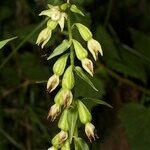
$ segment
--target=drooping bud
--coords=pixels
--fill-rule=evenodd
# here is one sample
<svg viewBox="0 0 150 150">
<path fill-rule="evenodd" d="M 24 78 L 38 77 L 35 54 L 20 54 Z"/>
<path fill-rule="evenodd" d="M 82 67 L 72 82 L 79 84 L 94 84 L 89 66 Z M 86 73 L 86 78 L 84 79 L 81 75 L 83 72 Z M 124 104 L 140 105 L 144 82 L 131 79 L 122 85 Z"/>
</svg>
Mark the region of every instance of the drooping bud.
<svg viewBox="0 0 150 150">
<path fill-rule="evenodd" d="M 59 76 L 55 74 L 49 78 L 47 84 L 47 91 L 50 92 L 51 92 L 56 89 L 56 88 L 59 84 Z"/>
<path fill-rule="evenodd" d="M 53 70 L 54 74 L 59 75 L 57 76 L 61 76 L 64 72 L 65 69 L 68 56 L 68 54 L 64 54 L 66 55 L 61 56 L 55 63 L 53 67 Z"/>
<path fill-rule="evenodd" d="M 81 122 L 81 123 L 85 124 L 89 122 L 91 122 L 92 118 L 92 117 L 89 111 L 85 105 L 79 100 L 78 101 L 78 106 L 79 118 Z"/>
<path fill-rule="evenodd" d="M 53 146 L 47 149 L 48 150 L 59 150 Z"/>
<path fill-rule="evenodd" d="M 56 27 L 58 23 L 56 21 L 48 20 L 47 25 L 47 26 L 50 30 L 54 30 Z"/>
<path fill-rule="evenodd" d="M 68 111 L 66 108 L 61 115 L 60 120 L 59 118 L 58 126 L 61 130 L 66 131 L 70 130 L 69 129 L 68 120 Z"/>
<path fill-rule="evenodd" d="M 92 33 L 91 32 L 87 27 L 80 23 L 76 23 L 75 25 L 76 25 L 78 29 L 80 34 L 85 41 L 87 41 L 91 39 L 92 37 Z"/>
<path fill-rule="evenodd" d="M 57 104 L 55 104 L 50 108 L 47 118 L 49 118 L 50 116 L 52 122 L 53 121 L 54 121 L 61 112 L 61 106 Z"/>
<path fill-rule="evenodd" d="M 86 122 L 85 128 L 85 132 L 87 136 L 91 143 L 93 138 L 94 141 L 97 137 L 98 139 L 98 137 L 94 130 L 95 130 L 95 127 L 92 123 L 88 122 L 87 124 Z"/>
<path fill-rule="evenodd" d="M 87 45 L 89 50 L 93 56 L 95 60 L 96 61 L 98 57 L 98 51 L 102 56 L 103 54 L 102 49 L 100 43 L 94 39 L 91 39 L 89 40 Z"/>
<path fill-rule="evenodd" d="M 71 91 L 67 89 L 64 89 L 62 94 L 63 98 L 63 103 L 64 107 L 69 107 L 71 104 L 73 100 L 73 95 Z"/>
<path fill-rule="evenodd" d="M 52 145 L 58 149 L 62 147 L 64 143 L 67 139 L 68 137 L 68 133 L 64 131 L 60 131 L 52 140 Z"/>
<path fill-rule="evenodd" d="M 41 47 L 44 48 L 45 44 L 50 40 L 51 36 L 51 30 L 48 28 L 43 29 L 41 32 L 40 32 L 36 42 L 37 45 L 41 45 L 39 44 L 43 43 Z"/>
<path fill-rule="evenodd" d="M 93 75 L 93 64 L 91 60 L 87 58 L 86 58 L 82 60 L 81 59 L 82 65 L 82 66 L 92 77 Z"/>
<path fill-rule="evenodd" d="M 81 60 L 87 57 L 88 55 L 88 53 L 86 49 L 84 48 L 83 47 L 78 41 L 73 39 L 73 43 L 75 50 L 76 55 L 79 60 Z"/>
<path fill-rule="evenodd" d="M 60 8 L 63 12 L 64 11 L 68 8 L 70 4 L 69 3 L 65 3 L 61 5 Z"/>
<path fill-rule="evenodd" d="M 62 83 L 62 88 L 65 89 L 71 90 L 74 86 L 74 77 L 73 70 L 72 66 L 69 66 L 65 72 L 63 76 Z"/>
<path fill-rule="evenodd" d="M 71 150 L 70 147 L 69 139 L 68 141 L 67 139 L 65 143 L 62 147 L 61 150 Z"/>
</svg>

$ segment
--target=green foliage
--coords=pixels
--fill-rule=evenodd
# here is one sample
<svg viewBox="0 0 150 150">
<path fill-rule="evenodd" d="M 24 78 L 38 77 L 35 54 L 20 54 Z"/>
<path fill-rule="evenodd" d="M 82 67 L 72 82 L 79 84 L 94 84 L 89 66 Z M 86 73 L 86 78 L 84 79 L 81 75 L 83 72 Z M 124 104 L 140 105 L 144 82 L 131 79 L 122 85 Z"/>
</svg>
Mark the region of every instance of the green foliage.
<svg viewBox="0 0 150 150">
<path fill-rule="evenodd" d="M 121 120 L 124 128 L 125 128 L 125 133 L 127 136 L 129 144 L 132 150 L 149 150 L 150 145 L 149 141 L 150 137 L 150 126 L 149 128 L 150 122 L 150 110 L 149 108 L 145 108 L 143 105 L 132 103 L 125 105 L 122 109 L 120 115 Z"/>
</svg>

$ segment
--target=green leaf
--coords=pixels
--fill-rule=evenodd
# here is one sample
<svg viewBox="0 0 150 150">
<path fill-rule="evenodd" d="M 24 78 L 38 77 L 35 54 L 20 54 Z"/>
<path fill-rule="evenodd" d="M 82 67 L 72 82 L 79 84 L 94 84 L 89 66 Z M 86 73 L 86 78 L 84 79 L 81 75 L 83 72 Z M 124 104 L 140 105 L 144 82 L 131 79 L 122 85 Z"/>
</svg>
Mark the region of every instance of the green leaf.
<svg viewBox="0 0 150 150">
<path fill-rule="evenodd" d="M 87 83 L 96 91 L 98 91 L 98 90 L 91 81 L 88 77 L 84 72 L 82 68 L 78 66 L 76 68 L 75 66 L 75 71 L 79 77 L 85 81 Z"/>
<path fill-rule="evenodd" d="M 78 113 L 77 109 L 70 109 L 68 112 L 68 123 L 70 128 L 69 130 L 70 144 L 71 142 L 73 137 L 76 127 L 78 117 Z"/>
<path fill-rule="evenodd" d="M 7 40 L 0 41 L 0 49 L 1 49 L 9 42 L 17 38 L 18 37 L 12 37 L 14 38 L 5 39 Z"/>
<path fill-rule="evenodd" d="M 75 13 L 77 13 L 83 16 L 84 16 L 83 12 L 75 5 L 71 5 L 71 6 L 70 10 Z"/>
<path fill-rule="evenodd" d="M 48 60 L 52 59 L 52 58 L 61 54 L 64 52 L 70 47 L 71 43 L 67 40 L 63 40 L 63 42 L 57 47 L 56 47 L 52 53 L 47 59 Z"/>
<path fill-rule="evenodd" d="M 74 139 L 75 143 L 75 150 L 89 150 L 89 148 L 86 142 L 81 138 L 76 138 Z"/>
<path fill-rule="evenodd" d="M 113 108 L 111 105 L 106 102 L 105 101 L 93 98 L 83 98 L 82 101 L 91 101 L 89 102 L 94 103 L 107 106 L 111 108 Z"/>
<path fill-rule="evenodd" d="M 120 113 L 120 118 L 123 126 L 125 130 L 125 133 L 127 137 L 129 145 L 132 150 L 149 150 L 150 146 L 150 113 L 150 109 L 148 108 L 146 108 L 142 105 L 134 103 L 129 103 L 125 105 L 124 106 Z"/>
</svg>

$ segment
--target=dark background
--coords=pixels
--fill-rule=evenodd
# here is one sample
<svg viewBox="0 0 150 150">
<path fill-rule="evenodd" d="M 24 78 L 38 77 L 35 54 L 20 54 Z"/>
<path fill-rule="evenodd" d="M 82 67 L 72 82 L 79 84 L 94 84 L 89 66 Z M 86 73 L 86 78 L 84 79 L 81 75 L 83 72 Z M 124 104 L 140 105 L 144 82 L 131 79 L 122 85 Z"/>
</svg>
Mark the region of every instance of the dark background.
<svg viewBox="0 0 150 150">
<path fill-rule="evenodd" d="M 77 78 L 76 83 L 75 92 L 76 96 L 94 97 L 105 101 L 112 105 L 114 109 L 111 109 L 106 106 L 98 105 L 93 102 L 85 102 L 91 110 L 93 117 L 93 122 L 97 128 L 97 132 L 100 138 L 95 142 L 89 145 L 91 150 L 149 150 L 150 148 L 150 84 L 150 8 L 149 10 L 150 2 L 147 0 L 71 0 L 81 8 L 86 15 L 84 19 L 77 14 L 71 18 L 85 24 L 91 29 L 95 37 L 101 44 L 103 49 L 104 55 L 94 64 L 95 68 L 95 75 L 93 81 L 100 92 L 95 92 L 84 82 Z M 27 150 L 44 150 L 50 146 L 50 141 L 57 131 L 57 121 L 53 123 L 46 119 L 48 111 L 53 102 L 53 98 L 56 93 L 49 95 L 46 91 L 46 81 L 52 74 L 52 65 L 56 60 L 55 58 L 50 61 L 46 60 L 49 55 L 52 51 L 64 38 L 59 29 L 54 33 L 52 38 L 49 43 L 50 47 L 42 49 L 34 44 L 40 30 L 44 28 L 41 24 L 44 18 L 37 15 L 46 8 L 47 0 L 6 0 L 0 2 L 0 40 L 15 36 L 19 37 L 10 43 L 0 51 L 0 141 L 0 150 L 14 150 L 18 149 Z M 61 2 L 60 0 L 48 0 L 49 3 L 54 4 Z M 88 141 L 83 132 L 83 125 L 79 129 L 83 137 Z"/>
</svg>

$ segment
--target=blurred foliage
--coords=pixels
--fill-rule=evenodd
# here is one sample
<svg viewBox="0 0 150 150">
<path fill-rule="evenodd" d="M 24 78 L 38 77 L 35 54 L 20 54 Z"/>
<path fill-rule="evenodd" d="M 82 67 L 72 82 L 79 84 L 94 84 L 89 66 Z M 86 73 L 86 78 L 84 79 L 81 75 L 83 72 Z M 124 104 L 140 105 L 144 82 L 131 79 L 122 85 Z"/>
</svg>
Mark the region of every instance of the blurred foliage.
<svg viewBox="0 0 150 150">
<path fill-rule="evenodd" d="M 100 92 L 95 92 L 91 87 L 76 76 L 76 82 L 75 93 L 77 97 L 87 97 L 101 99 L 113 106 L 113 110 L 104 106 L 92 102 L 92 100 L 86 102 L 87 106 L 92 109 L 93 121 L 96 125 L 98 134 L 101 138 L 92 144 L 90 149 L 95 150 L 99 149 L 104 150 L 149 150 L 150 144 L 149 138 L 150 128 L 150 113 L 149 109 L 150 103 L 150 25 L 150 2 L 147 0 L 124 0 L 120 1 L 112 0 L 71 0 L 80 7 L 86 15 L 85 21 L 78 15 L 72 17 L 72 18 L 89 26 L 101 44 L 105 55 L 95 64 L 95 76 L 92 80 Z M 42 50 L 34 44 L 40 29 L 44 27 L 43 18 L 38 16 L 39 12 L 46 8 L 47 0 L 17 0 L 15 1 L 8 0 L 6 1 L 0 1 L 0 41 L 11 37 L 18 36 L 18 38 L 12 41 L 2 49 L 0 49 L 0 150 L 5 150 L 9 149 L 14 150 L 18 149 L 37 150 L 49 148 L 49 142 L 57 130 L 55 124 L 51 125 L 50 121 L 46 119 L 47 114 L 50 106 L 53 102 L 53 95 L 46 94 L 45 83 L 52 73 L 52 66 L 55 58 L 51 61 L 46 60 L 53 50 L 62 40 L 66 33 L 61 36 L 59 29 L 54 35 L 50 42 L 50 46 Z M 50 4 L 57 4 L 63 2 L 60 0 L 48 0 Z M 85 137 L 82 126 L 80 131 L 85 139 Z M 77 142 L 82 142 L 80 138 Z"/>
</svg>

